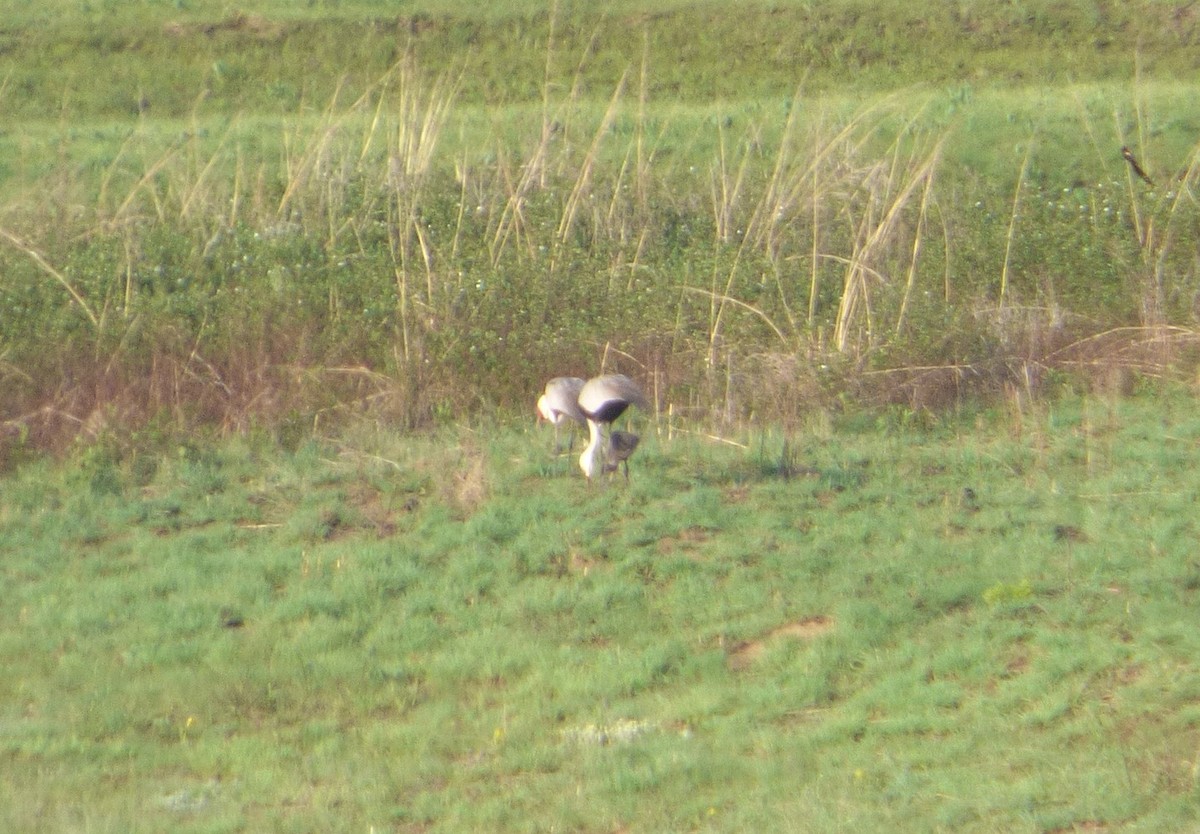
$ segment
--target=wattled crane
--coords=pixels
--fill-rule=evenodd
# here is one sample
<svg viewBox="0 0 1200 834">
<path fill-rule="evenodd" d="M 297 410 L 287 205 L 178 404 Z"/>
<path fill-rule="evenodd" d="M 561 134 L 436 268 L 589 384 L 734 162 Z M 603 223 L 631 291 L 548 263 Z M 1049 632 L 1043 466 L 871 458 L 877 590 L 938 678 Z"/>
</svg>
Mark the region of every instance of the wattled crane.
<svg viewBox="0 0 1200 834">
<path fill-rule="evenodd" d="M 589 480 L 602 471 L 612 450 L 610 438 L 612 423 L 621 416 L 630 405 L 647 408 L 648 404 L 642 391 L 632 379 L 622 374 L 610 374 L 589 379 L 578 393 L 577 403 L 588 423 L 590 441 L 579 459 L 580 467 Z"/>
<path fill-rule="evenodd" d="M 539 417 L 553 424 L 555 431 L 555 454 L 560 453 L 561 449 L 559 433 L 561 424 L 567 420 L 573 420 L 582 425 L 586 422 L 586 418 L 578 403 L 578 397 L 585 383 L 583 379 L 576 377 L 555 377 L 546 384 L 544 392 L 538 399 L 537 406 Z M 569 448 L 573 448 L 574 436 L 572 433 Z"/>
</svg>

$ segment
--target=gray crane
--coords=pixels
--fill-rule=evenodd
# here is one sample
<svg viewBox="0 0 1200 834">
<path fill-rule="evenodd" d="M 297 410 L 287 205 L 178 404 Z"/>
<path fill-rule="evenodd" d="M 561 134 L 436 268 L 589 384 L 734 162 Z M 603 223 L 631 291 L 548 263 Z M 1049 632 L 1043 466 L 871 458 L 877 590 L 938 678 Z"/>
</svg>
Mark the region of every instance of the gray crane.
<svg viewBox="0 0 1200 834">
<path fill-rule="evenodd" d="M 632 404 L 644 409 L 648 407 L 648 403 L 639 386 L 630 378 L 621 374 L 608 374 L 589 379 L 578 392 L 577 403 L 585 418 L 589 429 L 589 443 L 579 458 L 580 467 L 589 481 L 604 470 L 608 463 L 617 453 L 611 439 L 612 425 Z M 633 452 L 630 447 L 623 461 Z"/>
<path fill-rule="evenodd" d="M 583 379 L 576 377 L 555 377 L 546 384 L 544 392 L 537 401 L 537 409 L 540 420 L 544 419 L 554 425 L 555 435 L 554 454 L 561 453 L 560 427 L 566 420 L 572 420 L 583 426 L 586 422 L 586 418 L 578 403 L 578 397 L 585 384 Z M 574 434 L 571 434 L 569 448 L 573 450 Z"/>
</svg>

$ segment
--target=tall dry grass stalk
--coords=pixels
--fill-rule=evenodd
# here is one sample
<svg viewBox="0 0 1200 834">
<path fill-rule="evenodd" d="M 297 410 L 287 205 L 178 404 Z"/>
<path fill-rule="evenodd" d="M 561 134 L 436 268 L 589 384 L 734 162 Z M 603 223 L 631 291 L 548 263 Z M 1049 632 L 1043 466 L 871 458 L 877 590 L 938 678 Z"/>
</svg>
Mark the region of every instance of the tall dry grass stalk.
<svg viewBox="0 0 1200 834">
<path fill-rule="evenodd" d="M 396 125 L 388 146 L 388 183 L 390 188 L 389 225 L 390 251 L 393 259 L 400 309 L 402 355 L 406 365 L 414 359 L 414 312 L 418 306 L 426 310 L 436 309 L 439 297 L 432 242 L 421 219 L 421 208 L 427 197 L 426 190 L 434 168 L 438 141 L 447 121 L 457 88 L 457 82 L 443 78 L 434 82 L 428 90 L 423 90 L 411 67 L 403 66 L 399 75 L 399 86 L 395 117 Z M 418 268 L 424 277 L 424 294 L 414 294 L 412 283 Z"/>
<path fill-rule="evenodd" d="M 95 312 L 83 296 L 63 273 L 51 265 L 37 249 L 10 231 L 0 228 L 0 237 L 11 246 L 26 256 L 43 272 L 59 284 L 67 293 L 87 319 L 94 330 L 98 331 L 102 328 L 100 320 Z"/>
<path fill-rule="evenodd" d="M 846 276 L 838 309 L 833 339 L 837 350 L 843 354 L 852 347 L 851 341 L 854 327 L 865 328 L 865 341 L 857 345 L 870 347 L 874 330 L 870 300 L 870 278 L 885 283 L 894 282 L 895 276 L 883 273 L 884 250 L 893 250 L 897 243 L 897 236 L 912 235 L 913 240 L 903 298 L 897 317 L 896 332 L 900 330 L 915 281 L 915 273 L 930 191 L 945 139 L 943 136 L 923 158 L 903 154 L 899 141 L 893 146 L 891 162 L 885 173 L 881 162 L 874 173 L 864 180 L 869 196 L 862 210 L 853 249 L 847 263 Z M 912 232 L 901 230 L 902 218 L 917 191 L 923 194 Z"/>
<path fill-rule="evenodd" d="M 509 148 L 497 148 L 498 182 L 504 190 L 503 204 L 489 233 L 491 267 L 498 268 L 512 245 L 525 257 L 534 258 L 540 246 L 554 254 L 549 267 L 552 275 L 560 261 L 559 255 L 581 218 L 581 213 L 595 195 L 594 184 L 604 145 L 623 107 L 624 92 L 629 73 L 627 68 L 617 82 L 601 117 L 594 127 L 583 128 L 592 132 L 582 156 L 575 153 L 573 138 L 580 130 L 577 124 L 584 101 L 580 86 L 593 43 L 589 43 L 580 57 L 570 86 L 562 97 L 556 96 L 552 73 L 557 3 L 551 9 L 543 90 L 540 133 L 523 160 L 513 160 Z M 529 202 L 536 194 L 554 191 L 566 186 L 567 192 L 551 237 L 542 240 L 528 218 Z M 620 188 L 614 188 L 612 200 L 603 214 L 593 205 L 592 229 L 603 229 L 615 223 L 619 212 L 616 196 Z M 630 147 L 637 152 L 637 176 L 639 184 L 646 181 L 647 173 L 639 121 L 638 133 Z M 623 178 L 625 169 L 622 165 L 615 176 L 618 185 Z M 642 105 L 646 88 L 643 65 Z"/>
<path fill-rule="evenodd" d="M 1030 161 L 1034 145 L 1033 136 L 1026 144 L 1025 151 L 1015 187 L 1013 193 L 1011 208 L 1009 212 L 1009 223 L 1005 240 L 1004 258 L 1001 269 L 998 299 L 998 306 L 1003 308 L 1007 299 L 1013 250 L 1017 239 L 1017 226 L 1020 215 L 1021 195 L 1027 178 Z"/>
<path fill-rule="evenodd" d="M 785 349 L 809 352 L 825 349 L 817 311 L 823 292 L 822 273 L 831 266 L 842 272 L 832 324 L 832 348 L 839 353 L 862 352 L 883 336 L 875 327 L 871 286 L 882 286 L 900 296 L 891 333 L 900 334 L 910 313 L 937 170 L 946 136 L 927 141 L 915 136 L 912 121 L 900 131 L 884 158 L 872 159 L 867 147 L 877 135 L 878 124 L 887 114 L 883 105 L 858 112 L 836 129 L 828 130 L 820 116 L 803 126 L 797 114 L 803 111 L 798 94 L 782 129 L 777 148 L 761 178 L 755 170 L 758 142 L 751 138 L 735 153 L 730 150 L 723 128 L 718 128 L 718 152 L 710 178 L 716 248 L 732 248 L 729 258 L 714 258 L 714 272 L 708 289 L 697 290 L 709 303 L 708 342 L 709 364 L 717 363 L 722 336 L 730 310 L 747 310 L 763 321 Z M 776 290 L 776 316 L 737 298 L 747 262 L 769 263 Z M 808 282 L 804 295 L 797 293 L 793 263 L 807 261 Z M 904 251 L 905 273 L 896 276 L 888 266 Z M 798 302 L 806 311 L 800 316 L 793 309 Z"/>
<path fill-rule="evenodd" d="M 579 164 L 573 185 L 567 198 L 555 236 L 560 244 L 566 242 L 581 206 L 591 193 L 591 186 L 598 157 L 602 143 L 611 128 L 620 104 L 627 75 L 625 72 L 618 82 L 598 127 L 587 150 Z"/>
</svg>

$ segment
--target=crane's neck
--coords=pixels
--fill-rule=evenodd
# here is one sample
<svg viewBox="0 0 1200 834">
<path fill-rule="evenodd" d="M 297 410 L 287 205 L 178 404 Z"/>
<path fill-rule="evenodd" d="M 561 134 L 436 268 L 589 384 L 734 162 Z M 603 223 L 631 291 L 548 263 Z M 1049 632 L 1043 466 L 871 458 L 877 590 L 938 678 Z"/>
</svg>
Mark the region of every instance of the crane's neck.
<svg viewBox="0 0 1200 834">
<path fill-rule="evenodd" d="M 604 429 L 604 425 L 588 418 L 589 436 L 589 443 L 580 456 L 579 463 L 586 477 L 590 480 L 596 475 L 600 473 L 603 465 L 604 449 L 606 445 L 606 435 Z"/>
</svg>

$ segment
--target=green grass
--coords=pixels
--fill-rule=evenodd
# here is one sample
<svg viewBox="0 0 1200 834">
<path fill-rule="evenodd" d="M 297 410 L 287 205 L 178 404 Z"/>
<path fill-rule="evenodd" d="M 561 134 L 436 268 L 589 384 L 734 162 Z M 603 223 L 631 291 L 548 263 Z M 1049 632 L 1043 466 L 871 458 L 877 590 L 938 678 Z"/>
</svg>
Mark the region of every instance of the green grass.
<svg viewBox="0 0 1200 834">
<path fill-rule="evenodd" d="M 552 28 L 551 77 L 564 78 L 579 70 L 582 93 L 603 98 L 626 69 L 653 60 L 651 97 L 693 101 L 755 99 L 790 94 L 801 80 L 819 93 L 846 88 L 884 90 L 912 84 L 1063 83 L 1131 78 L 1136 63 L 1146 75 L 1166 79 L 1194 74 L 1195 18 L 1190 11 L 1159 0 L 1144 0 L 1097 9 L 1093 3 L 1059 2 L 946 4 L 918 11 L 900 0 L 888 2 L 740 2 L 736 13 L 713 1 L 591 4 L 521 0 L 480 6 L 447 0 L 405 4 L 369 2 L 295 4 L 267 0 L 235 6 L 214 2 L 0 3 L 5 50 L 0 65 L 6 72 L 3 103 L 27 116 L 127 114 L 145 94 L 155 114 L 187 114 L 203 88 L 222 109 L 272 112 L 302 96 L 324 102 L 343 76 L 357 85 L 376 77 L 406 52 L 426 66 L 463 68 L 465 101 L 504 104 L 541 100 Z"/>
<path fill-rule="evenodd" d="M 905 3 L 742 3 L 736 15 L 711 2 L 592 6 L 508 3 L 475 14 L 449 1 L 389 10 L 377 3 L 250 4 L 237 13 L 218 3 L 69 3 L 53 11 L 0 4 L 0 100 L 14 127 L 0 134 L 0 386 L 0 469 L 47 448 L 62 450 L 82 428 L 105 422 L 179 432 L 264 430 L 292 438 L 363 412 L 413 428 L 525 408 L 533 380 L 612 367 L 655 382 L 659 407 L 793 425 L 812 407 L 890 403 L 937 407 L 965 390 L 993 394 L 1028 381 L 1023 370 L 1103 376 L 1113 367 L 1187 376 L 1196 356 L 1197 124 L 1192 12 L 1166 4 L 980 3 L 914 13 Z M 1129 145 L 1156 179 L 1153 189 L 1130 177 L 1119 149 Z"/>
<path fill-rule="evenodd" d="M 1200 753 L 1193 454 L 1200 437 L 1191 391 L 1146 384 L 1133 400 L 1095 392 L 1140 388 L 1135 376 L 1194 379 L 1198 230 L 1194 12 L 1172 3 L 973 2 L 914 12 L 912 3 L 698 2 L 563 4 L 329 3 L 93 2 L 0 4 L 0 234 L 0 702 L 0 830 L 103 831 L 1167 831 L 1197 826 Z M 644 423 L 632 481 L 591 488 L 512 413 L 527 413 L 541 379 L 616 365 L 643 380 L 664 417 L 659 433 Z M 1130 146 L 1157 179 L 1152 189 L 1129 177 L 1119 148 Z"/>
<path fill-rule="evenodd" d="M 6 830 L 177 831 L 477 830 L 938 831 L 1182 830 L 1197 823 L 1197 639 L 1190 625 L 1200 586 L 1192 505 L 1198 486 L 1192 461 L 1200 430 L 1188 392 L 1123 399 L 1069 398 L 1016 415 L 979 412 L 916 428 L 891 421 L 834 420 L 788 438 L 755 435 L 742 450 L 693 437 L 657 438 L 644 429 L 631 483 L 587 488 L 571 460 L 548 457 L 549 436 L 509 425 L 410 438 L 365 432 L 284 452 L 263 440 L 95 454 L 71 464 L 31 463 L 0 482 L 0 663 L 10 671 L 0 683 L 0 826 Z"/>
</svg>

